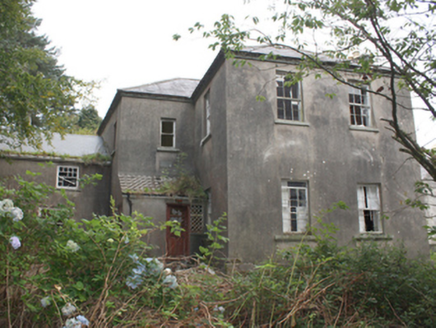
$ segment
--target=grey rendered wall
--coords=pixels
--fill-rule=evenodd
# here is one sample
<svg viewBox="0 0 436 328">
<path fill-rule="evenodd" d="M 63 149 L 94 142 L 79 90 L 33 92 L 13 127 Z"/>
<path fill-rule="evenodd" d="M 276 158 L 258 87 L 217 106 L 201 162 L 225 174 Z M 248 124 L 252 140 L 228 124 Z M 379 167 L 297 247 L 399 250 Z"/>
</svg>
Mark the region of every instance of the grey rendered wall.
<svg viewBox="0 0 436 328">
<path fill-rule="evenodd" d="M 157 227 L 166 221 L 166 198 L 152 198 L 140 195 L 131 195 L 129 200 L 124 195 L 124 200 L 123 209 L 125 214 L 128 215 L 130 210 L 143 214 L 144 216 L 153 218 L 153 222 Z M 154 248 L 148 252 L 150 256 L 163 256 L 165 253 L 165 230 L 156 229 L 144 237 L 147 244 Z M 130 199 L 131 204 L 128 204 Z"/>
<path fill-rule="evenodd" d="M 374 114 L 374 125 L 372 130 L 362 131 L 349 128 L 348 88 L 326 78 L 315 80 L 313 76 L 306 78 L 302 84 L 305 119 L 306 125 L 275 124 L 276 113 L 275 69 L 292 71 L 292 66 L 261 62 L 253 62 L 253 67 L 236 68 L 226 61 L 227 85 L 226 89 L 228 166 L 229 235 L 230 239 L 229 257 L 252 262 L 273 255 L 278 245 L 274 238 L 282 235 L 281 192 L 281 180 L 307 181 L 309 187 L 310 217 L 342 200 L 351 208 L 346 211 L 336 211 L 324 219 L 328 222 L 334 222 L 340 229 L 337 238 L 341 244 L 354 244 L 353 237 L 359 237 L 356 185 L 364 183 L 375 183 L 381 185 L 382 210 L 391 218 L 384 221 L 384 232 L 397 240 L 402 240 L 412 256 L 429 252 L 423 227 L 425 223 L 422 213 L 405 207 L 400 203 L 412 195 L 414 182 L 419 179 L 419 168 L 413 161 L 406 161 L 407 157 L 398 151 L 399 147 L 392 139 L 391 134 L 380 119 L 389 116 L 389 104 L 380 97 L 372 97 L 372 106 Z M 413 132 L 413 121 L 411 112 L 403 112 L 405 125 Z M 254 99 L 258 94 L 266 96 L 265 102 L 259 102 Z M 328 92 L 338 95 L 332 99 L 325 97 Z M 371 86 L 375 90 L 381 85 L 381 81 Z M 411 106 L 406 96 L 406 106 Z"/>
<path fill-rule="evenodd" d="M 129 195 L 129 199 L 125 194 L 124 199 L 124 203 L 123 207 L 125 211 L 125 214 L 129 214 L 130 209 L 134 213 L 135 211 L 144 215 L 144 216 L 152 218 L 155 228 L 144 236 L 144 240 L 148 245 L 152 247 L 147 254 L 151 256 L 159 257 L 166 255 L 166 230 L 161 230 L 159 227 L 166 222 L 166 218 L 167 204 L 185 205 L 189 206 L 189 201 L 178 199 L 176 202 L 175 199 L 164 197 L 153 197 L 142 195 Z M 190 254 L 199 253 L 198 248 L 202 241 L 202 235 L 190 234 Z"/>
<path fill-rule="evenodd" d="M 212 216 L 212 220 L 216 219 L 224 213 L 228 211 L 228 169 L 227 140 L 228 136 L 227 121 L 227 104 L 226 100 L 227 96 L 227 79 L 225 67 L 221 66 L 214 76 L 212 80 L 197 100 L 195 106 L 195 132 L 196 168 L 202 184 L 203 189 L 211 191 Z M 209 91 L 210 95 L 211 111 L 210 116 L 210 136 L 206 139 L 203 125 L 204 115 L 204 94 Z M 231 218 L 226 223 L 230 224 Z M 225 248 L 224 253 L 229 252 Z"/>
<path fill-rule="evenodd" d="M 56 186 L 57 165 L 70 166 L 78 166 L 80 177 L 97 173 L 103 175 L 102 181 L 97 181 L 97 186 L 88 185 L 76 190 L 65 190 L 69 200 L 75 203 L 75 218 L 80 219 L 84 218 L 91 219 L 93 213 L 101 215 L 105 215 L 109 214 L 109 184 L 110 166 L 88 165 L 75 161 L 71 161 L 52 158 L 43 159 L 34 157 L 33 158 L 25 156 L 20 158 L 14 158 L 7 161 L 4 159 L 0 159 L 1 176 L 5 181 L 9 187 L 16 187 L 13 176 L 18 175 L 22 176 L 26 180 L 45 183 L 50 186 Z M 62 197 L 54 196 L 47 201 L 47 206 L 54 206 L 60 202 Z M 40 173 L 42 174 L 34 177 L 25 174 L 27 170 Z M 47 164 L 43 167 L 37 164 L 52 162 L 52 164 Z"/>
<path fill-rule="evenodd" d="M 121 191 L 120 182 L 118 177 L 119 161 L 119 155 L 117 150 L 118 144 L 119 132 L 122 126 L 118 119 L 121 105 L 123 100 L 121 99 L 111 116 L 109 120 L 101 134 L 107 148 L 112 157 L 112 161 L 110 177 L 110 194 L 114 199 L 115 203 L 115 207 L 121 212 L 123 203 Z"/>
<path fill-rule="evenodd" d="M 122 97 L 121 107 L 118 124 L 117 142 L 118 172 L 126 174 L 161 175 L 163 171 L 168 170 L 170 165 L 175 161 L 178 154 L 181 152 L 187 153 L 186 167 L 193 172 L 193 164 L 194 152 L 193 146 L 194 132 L 194 116 L 192 103 L 188 100 L 178 99 L 178 101 L 164 100 L 149 98 L 144 98 Z M 160 149 L 160 126 L 161 118 L 176 119 L 176 147 L 177 151 L 166 151 Z"/>
</svg>

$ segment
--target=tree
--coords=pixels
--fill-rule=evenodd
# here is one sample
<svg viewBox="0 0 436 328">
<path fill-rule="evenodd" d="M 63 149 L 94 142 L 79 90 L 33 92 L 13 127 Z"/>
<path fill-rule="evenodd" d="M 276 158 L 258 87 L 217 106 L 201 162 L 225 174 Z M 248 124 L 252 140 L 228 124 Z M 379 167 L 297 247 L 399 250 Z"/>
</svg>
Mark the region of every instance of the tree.
<svg viewBox="0 0 436 328">
<path fill-rule="evenodd" d="M 100 123 L 101 123 L 102 119 L 98 116 L 98 111 L 92 106 L 85 108 L 80 111 L 79 116 L 78 122 L 77 124 L 80 128 L 89 130 L 94 131 L 98 128 Z"/>
<path fill-rule="evenodd" d="M 433 49 L 436 41 L 436 28 L 432 18 L 436 9 L 436 1 L 430 0 L 285 0 L 283 10 L 276 10 L 271 19 L 278 24 L 279 30 L 274 37 L 261 32 L 256 28 L 244 30 L 238 27 L 231 15 L 223 15 L 219 21 L 215 22 L 213 30 L 206 30 L 199 22 L 189 29 L 191 33 L 197 30 L 204 30 L 203 36 L 217 40 L 209 46 L 214 49 L 219 46 L 226 54 L 226 58 L 232 58 L 250 42 L 254 41 L 260 44 L 293 49 L 302 55 L 300 64 L 288 83 L 293 84 L 312 73 L 314 69 L 320 69 L 326 74 L 340 82 L 362 90 L 384 75 L 389 77 L 389 81 L 383 89 L 375 90 L 368 88 L 368 92 L 389 100 L 391 105 L 391 117 L 386 120 L 395 140 L 402 145 L 400 150 L 412 156 L 430 175 L 436 182 L 436 150 L 430 150 L 420 147 L 414 138 L 414 131 L 404 131 L 399 122 L 398 115 L 400 111 L 412 109 L 402 107 L 398 100 L 398 89 L 406 88 L 414 93 L 423 103 L 423 109 L 427 111 L 436 119 L 435 99 L 436 93 L 436 61 Z M 357 73 L 363 78 L 357 82 L 350 82 L 344 76 L 345 71 Z M 312 46 L 307 43 L 309 31 L 311 36 L 322 35 Z M 254 25 L 258 25 L 260 21 L 257 17 L 252 17 Z M 271 53 L 262 58 L 269 59 L 275 56 Z M 181 36 L 175 35 L 175 40 Z"/>
<path fill-rule="evenodd" d="M 90 85 L 66 75 L 63 68 L 57 64 L 56 53 L 55 49 L 49 47 L 49 42 L 45 36 L 37 36 L 36 29 L 42 22 L 31 15 L 31 7 L 35 0 L 1 0 L 0 5 L 0 129 L 1 142 L 17 145 L 25 143 L 37 147 L 44 138 L 49 139 L 53 132 L 66 133 L 61 123 L 62 119 L 72 111 L 77 100 Z"/>
</svg>

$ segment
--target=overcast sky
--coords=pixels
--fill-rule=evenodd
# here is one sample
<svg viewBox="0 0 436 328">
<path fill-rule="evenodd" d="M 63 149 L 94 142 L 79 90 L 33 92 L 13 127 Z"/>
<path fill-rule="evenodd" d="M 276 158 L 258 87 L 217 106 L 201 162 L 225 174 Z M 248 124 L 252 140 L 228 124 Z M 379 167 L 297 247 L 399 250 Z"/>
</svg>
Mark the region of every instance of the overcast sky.
<svg viewBox="0 0 436 328">
<path fill-rule="evenodd" d="M 232 13 L 242 24 L 247 14 L 266 18 L 270 14 L 267 9 L 274 4 L 273 0 L 167 0 L 37 0 L 33 7 L 35 17 L 42 18 L 42 23 L 39 32 L 47 35 L 52 45 L 60 50 L 58 60 L 66 69 L 68 74 L 86 81 L 95 81 L 100 83 L 100 89 L 95 91 L 96 107 L 101 117 L 105 116 L 117 89 L 135 86 L 178 77 L 201 79 L 217 54 L 207 48 L 211 41 L 203 39 L 200 33 L 190 35 L 187 29 L 199 21 L 211 25 L 220 18 L 223 13 Z M 421 114 L 416 124 L 421 144 L 436 142 L 435 124 L 429 126 L 426 114 Z M 172 36 L 177 33 L 183 35 L 179 41 L 173 41 Z"/>
</svg>

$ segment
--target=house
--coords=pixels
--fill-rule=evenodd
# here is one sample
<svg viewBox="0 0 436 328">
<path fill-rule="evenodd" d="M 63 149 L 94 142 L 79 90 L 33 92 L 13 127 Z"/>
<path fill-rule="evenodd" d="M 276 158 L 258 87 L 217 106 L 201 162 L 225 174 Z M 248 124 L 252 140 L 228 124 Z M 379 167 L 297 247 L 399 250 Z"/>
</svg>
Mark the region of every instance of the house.
<svg viewBox="0 0 436 328">
<path fill-rule="evenodd" d="M 112 157 L 110 192 L 114 197 L 118 210 L 127 214 L 137 211 L 158 221 L 177 220 L 185 230 L 179 238 L 167 231 L 157 232 L 150 241 L 158 247 L 155 255 L 179 256 L 194 253 L 202 241 L 205 225 L 227 212 L 227 234 L 230 240 L 224 251 L 228 259 L 246 262 L 256 262 L 269 258 L 279 249 L 295 246 L 303 240 L 313 242 L 313 236 L 306 234 L 307 227 L 316 224 L 316 215 L 341 200 L 350 208 L 323 215 L 324 222 L 333 222 L 340 229 L 336 236 L 340 244 L 353 245 L 369 240 L 385 243 L 403 242 L 411 256 L 429 253 L 423 212 L 403 205 L 406 199 L 413 196 L 414 182 L 420 180 L 420 167 L 402 153 L 381 119 L 390 117 L 390 106 L 386 99 L 373 96 L 364 90 L 339 84 L 326 76 L 315 78 L 315 73 L 290 88 L 284 85 L 286 73 L 294 71 L 300 58 L 299 54 L 287 49 L 249 48 L 236 54 L 236 58 L 246 60 L 250 65 L 236 67 L 220 52 L 201 80 L 175 79 L 124 89 L 119 89 L 98 131 L 107 146 Z M 181 153 L 186 155 L 184 170 L 199 179 L 202 188 L 207 195 L 207 199 L 191 199 L 181 194 L 169 195 L 161 190 Z M 408 131 L 414 131 L 412 112 L 405 110 L 400 113 L 401 124 Z M 411 108 L 410 94 L 404 89 L 399 91 L 403 107 Z M 275 59 L 261 60 L 260 56 L 272 51 L 279 55 Z M 375 91 L 386 82 L 381 78 L 369 87 Z M 350 80 L 362 79 L 351 72 L 346 74 Z M 265 101 L 256 100 L 259 94 Z M 325 94 L 336 94 L 332 99 Z"/>
<path fill-rule="evenodd" d="M 63 137 L 55 133 L 50 144 L 44 141 L 40 149 L 24 146 L 16 148 L 6 143 L 0 143 L 0 176 L 9 188 L 17 187 L 14 178 L 17 174 L 24 178 L 28 178 L 38 183 L 45 183 L 65 192 L 68 197 L 75 205 L 75 218 L 79 220 L 83 218 L 89 219 L 93 217 L 92 213 L 104 215 L 110 214 L 109 202 L 110 198 L 110 162 L 102 138 L 97 136 L 68 134 Z M 62 199 L 59 194 L 48 199 L 44 207 L 55 208 Z M 98 174 L 104 178 L 96 184 L 85 186 L 85 178 Z M 39 174 L 30 176 L 25 173 L 28 171 Z"/>
</svg>

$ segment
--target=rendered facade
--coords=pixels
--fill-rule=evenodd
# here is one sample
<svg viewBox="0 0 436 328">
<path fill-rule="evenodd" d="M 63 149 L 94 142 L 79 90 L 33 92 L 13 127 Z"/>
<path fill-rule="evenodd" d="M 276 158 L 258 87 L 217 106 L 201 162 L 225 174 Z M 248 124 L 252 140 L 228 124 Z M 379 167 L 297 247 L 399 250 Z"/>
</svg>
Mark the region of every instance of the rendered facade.
<svg viewBox="0 0 436 328">
<path fill-rule="evenodd" d="M 300 57 L 296 53 L 282 49 L 254 48 L 237 54 L 237 58 L 245 60 L 251 64 L 237 67 L 220 52 L 202 80 L 176 79 L 118 90 L 96 136 L 67 135 L 65 139 L 55 138 L 52 146 L 44 145 L 45 156 L 11 152 L 5 153 L 0 160 L 0 177 L 11 178 L 17 174 L 25 175 L 26 170 L 41 172 L 40 176 L 31 178 L 64 189 L 76 206 L 76 219 L 90 218 L 93 214 L 110 214 L 109 201 L 113 195 L 117 210 L 126 214 L 137 212 L 153 217 L 156 222 L 179 221 L 184 231 L 179 238 L 169 231 L 157 231 L 147 237 L 150 243 L 157 246 L 150 255 L 176 257 L 194 254 L 205 241 L 205 226 L 226 213 L 227 236 L 230 240 L 223 252 L 231 260 L 243 262 L 259 262 L 273 256 L 278 250 L 297 245 L 302 241 L 313 243 L 314 239 L 307 228 L 318 225 L 316 218 L 322 216 L 323 222 L 334 223 L 339 230 L 335 237 L 341 245 L 354 245 L 364 242 L 403 243 L 411 256 L 428 255 L 429 249 L 424 212 L 405 206 L 405 199 L 413 197 L 414 183 L 420 179 L 420 167 L 402 153 L 381 119 L 390 117 L 390 105 L 384 98 L 372 96 L 366 89 L 355 89 L 338 83 L 326 76 L 316 79 L 316 72 L 291 86 L 286 85 L 287 74 L 294 71 Z M 170 192 L 164 188 L 166 181 L 177 181 L 177 166 L 182 167 L 185 175 L 197 178 L 204 197 L 198 198 L 187 197 L 185 193 Z M 102 174 L 103 178 L 97 185 L 80 188 L 81 178 L 94 173 Z M 400 119 L 405 131 L 414 131 L 412 111 L 402 110 Z M 111 162 L 91 163 L 84 161 L 82 155 L 111 155 Z M 349 207 L 323 215 L 319 213 L 342 201 Z M 399 90 L 403 108 L 411 108 L 410 94 Z M 279 56 L 273 60 L 260 60 L 259 55 L 268 53 L 272 50 Z M 377 91 L 386 82 L 382 78 L 368 87 Z M 348 73 L 349 81 L 355 81 L 363 77 Z M 183 163 L 177 162 L 181 156 L 186 158 Z M 336 94 L 332 99 L 325 94 Z M 52 199 L 53 207 L 58 200 Z"/>
<path fill-rule="evenodd" d="M 100 137 L 85 135 L 66 135 L 63 139 L 56 133 L 50 144 L 44 142 L 41 149 L 37 150 L 27 146 L 18 149 L 8 146 L 4 143 L 0 143 L 0 177 L 7 187 L 12 188 L 18 187 L 14 178 L 18 175 L 25 179 L 49 185 L 65 192 L 69 200 L 75 204 L 75 219 L 92 219 L 93 213 L 103 215 L 109 215 L 110 185 L 110 175 L 111 169 L 110 162 L 91 160 L 97 156 L 107 156 L 103 141 Z M 64 201 L 60 195 L 52 195 L 43 206 L 47 208 L 55 209 L 59 203 Z M 100 174 L 103 178 L 94 185 L 85 185 L 84 177 Z M 26 174 L 27 170 L 38 175 L 32 175 Z"/>
<path fill-rule="evenodd" d="M 112 157 L 110 192 L 115 198 L 117 209 L 127 214 L 137 211 L 158 221 L 178 220 L 186 231 L 178 239 L 166 230 L 152 236 L 150 242 L 159 247 L 153 251 L 158 255 L 180 256 L 194 253 L 203 241 L 205 225 L 227 212 L 227 233 L 230 240 L 224 252 L 229 259 L 245 262 L 258 262 L 274 255 L 277 250 L 296 245 L 303 239 L 310 242 L 314 238 L 306 233 L 308 226 L 317 224 L 314 217 L 340 200 L 350 208 L 323 216 L 324 222 L 333 222 L 340 229 L 336 236 L 340 244 L 354 245 L 371 240 L 383 243 L 403 242 L 412 257 L 429 252 L 423 212 L 404 206 L 405 199 L 413 196 L 414 182 L 420 179 L 420 168 L 402 153 L 381 119 L 390 117 L 390 105 L 384 98 L 371 96 L 365 89 L 356 89 L 339 84 L 327 76 L 315 80 L 315 72 L 300 83 L 290 87 L 286 85 L 286 75 L 294 70 L 299 58 L 298 54 L 286 50 L 274 49 L 280 57 L 267 61 L 260 60 L 259 55 L 272 50 L 257 48 L 238 53 L 237 57 L 247 60 L 251 65 L 236 67 L 220 52 L 202 80 L 174 79 L 118 91 L 98 132 L 107 146 Z M 162 192 L 162 185 L 181 153 L 186 154 L 184 168 L 190 174 L 197 177 L 208 199 L 189 199 L 181 195 L 168 195 Z M 409 131 L 414 131 L 412 111 L 401 111 L 401 124 Z M 404 108 L 411 108 L 410 94 L 400 91 Z M 369 87 L 375 91 L 385 83 L 381 78 Z M 362 77 L 349 73 L 349 79 L 354 81 Z M 334 93 L 334 98 L 325 97 Z M 263 101 L 256 99 L 260 95 Z"/>
</svg>

